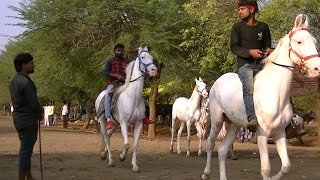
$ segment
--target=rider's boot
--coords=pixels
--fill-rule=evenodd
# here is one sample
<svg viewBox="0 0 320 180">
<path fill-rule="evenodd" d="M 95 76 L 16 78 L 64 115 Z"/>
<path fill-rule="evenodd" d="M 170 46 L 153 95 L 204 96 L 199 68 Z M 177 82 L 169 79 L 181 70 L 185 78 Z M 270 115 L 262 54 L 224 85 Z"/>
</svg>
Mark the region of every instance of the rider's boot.
<svg viewBox="0 0 320 180">
<path fill-rule="evenodd" d="M 110 118 L 106 118 L 106 125 L 105 126 L 106 130 L 112 129 L 113 125 L 113 123 Z"/>
<path fill-rule="evenodd" d="M 152 124 L 156 121 L 151 120 L 147 118 L 144 118 L 143 120 L 143 124 L 147 125 Z"/>
</svg>

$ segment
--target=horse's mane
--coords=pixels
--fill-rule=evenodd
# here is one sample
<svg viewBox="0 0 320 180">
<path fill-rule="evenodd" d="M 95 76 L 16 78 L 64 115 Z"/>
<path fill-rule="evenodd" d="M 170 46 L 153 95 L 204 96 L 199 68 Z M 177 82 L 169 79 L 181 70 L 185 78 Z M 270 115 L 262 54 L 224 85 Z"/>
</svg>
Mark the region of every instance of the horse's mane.
<svg viewBox="0 0 320 180">
<path fill-rule="evenodd" d="M 266 64 L 265 65 L 265 66 L 275 61 L 279 53 L 281 46 L 283 45 L 286 38 L 284 37 L 280 39 L 276 47 L 268 57 L 264 59 L 262 63 Z"/>
<path fill-rule="evenodd" d="M 134 67 L 135 61 L 132 61 L 128 64 L 127 64 L 125 72 L 126 72 L 126 77 L 125 84 L 119 87 L 120 88 L 116 91 L 119 93 L 123 92 L 128 86 L 129 85 L 132 74 L 133 69 Z"/>
</svg>

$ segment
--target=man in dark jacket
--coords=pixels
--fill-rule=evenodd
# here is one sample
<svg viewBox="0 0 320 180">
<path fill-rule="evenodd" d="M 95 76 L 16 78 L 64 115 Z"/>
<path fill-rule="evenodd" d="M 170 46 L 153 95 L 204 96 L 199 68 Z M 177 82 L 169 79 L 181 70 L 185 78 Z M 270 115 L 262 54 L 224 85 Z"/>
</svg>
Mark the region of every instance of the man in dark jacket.
<svg viewBox="0 0 320 180">
<path fill-rule="evenodd" d="M 25 180 L 26 177 L 29 180 L 33 180 L 31 172 L 31 157 L 33 152 L 33 148 L 36 141 L 37 140 L 38 122 L 43 116 L 43 109 L 38 100 L 37 94 L 37 90 L 35 85 L 29 76 L 29 74 L 34 72 L 34 64 L 32 55 L 28 53 L 23 53 L 17 55 L 14 60 L 14 66 L 16 70 L 17 74 L 11 79 L 10 84 L 10 90 L 11 98 L 14 110 L 13 113 L 13 117 L 14 125 L 18 133 L 19 138 L 20 142 L 19 159 L 19 180 Z"/>
<path fill-rule="evenodd" d="M 270 54 L 271 41 L 271 37 L 269 27 L 267 24 L 256 20 L 255 18 L 255 14 L 258 10 L 257 2 L 254 0 L 238 0 L 238 10 L 241 21 L 234 24 L 231 30 L 230 46 L 232 53 L 237 56 L 238 74 L 243 86 L 243 93 L 244 103 L 248 120 L 249 121 L 248 128 L 250 131 L 255 132 L 257 128 L 257 119 L 255 113 L 253 102 L 253 71 L 258 68 L 261 61 L 264 57 Z"/>
</svg>

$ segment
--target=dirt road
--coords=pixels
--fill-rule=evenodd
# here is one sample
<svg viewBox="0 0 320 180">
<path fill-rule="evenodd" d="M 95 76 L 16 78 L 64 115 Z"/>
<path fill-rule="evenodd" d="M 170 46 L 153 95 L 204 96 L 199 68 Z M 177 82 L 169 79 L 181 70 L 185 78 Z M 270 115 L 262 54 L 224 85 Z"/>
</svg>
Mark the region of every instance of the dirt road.
<svg viewBox="0 0 320 180">
<path fill-rule="evenodd" d="M 205 165 L 205 152 L 202 157 L 197 157 L 197 136 L 192 137 L 191 145 L 192 155 L 188 158 L 185 157 L 186 147 L 186 137 L 182 138 L 183 141 L 181 145 L 183 154 L 179 155 L 169 152 L 169 146 L 170 132 L 168 126 L 159 130 L 160 137 L 153 141 L 149 140 L 143 134 L 139 145 L 138 162 L 141 172 L 135 174 L 131 172 L 131 150 L 128 157 L 124 162 L 120 162 L 119 155 L 122 150 L 123 141 L 120 133 L 116 133 L 113 137 L 111 142 L 116 163 L 116 167 L 107 167 L 107 160 L 101 161 L 99 155 L 100 143 L 101 139 L 99 134 L 94 132 L 93 128 L 86 131 L 75 128 L 64 129 L 60 127 L 45 127 L 41 126 L 41 133 L 44 180 L 154 180 L 198 180 L 203 172 Z M 12 180 L 17 179 L 18 155 L 19 142 L 17 134 L 13 127 L 11 116 L 0 116 L 0 180 Z M 286 180 L 296 180 L 301 179 L 320 180 L 320 147 L 313 144 L 307 140 L 308 147 L 289 145 L 289 154 L 292 164 L 292 168 L 289 174 L 282 179 Z M 260 163 L 257 145 L 248 143 L 235 143 L 235 150 L 239 157 L 239 160 L 227 160 L 227 175 L 230 180 L 254 180 L 261 179 L 260 172 Z M 32 159 L 32 163 L 33 174 L 40 180 L 39 145 L 37 141 Z M 274 174 L 280 169 L 281 163 L 273 145 L 269 145 L 271 160 L 272 174 Z M 218 179 L 218 170 L 217 153 L 215 152 L 212 158 L 212 174 L 211 179 Z"/>
</svg>

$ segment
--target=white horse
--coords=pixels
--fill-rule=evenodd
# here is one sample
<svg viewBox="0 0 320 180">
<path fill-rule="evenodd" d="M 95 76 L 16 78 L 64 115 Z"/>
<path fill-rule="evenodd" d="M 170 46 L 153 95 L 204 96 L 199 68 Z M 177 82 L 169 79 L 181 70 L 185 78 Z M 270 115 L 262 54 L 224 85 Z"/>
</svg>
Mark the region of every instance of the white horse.
<svg viewBox="0 0 320 180">
<path fill-rule="evenodd" d="M 259 126 L 257 131 L 258 135 L 258 144 L 261 162 L 261 173 L 263 180 L 270 180 L 268 179 L 278 180 L 284 175 L 288 173 L 291 166 L 287 152 L 285 128 L 291 120 L 292 114 L 292 109 L 289 98 L 290 87 L 295 69 L 294 65 L 296 64 L 298 68 L 302 67 L 308 77 L 318 77 L 320 74 L 320 59 L 315 45 L 316 41 L 308 31 L 309 28 L 308 17 L 300 14 L 296 18 L 294 26 L 291 32 L 282 38 L 275 49 L 270 56 L 265 59 L 265 65 L 262 71 L 256 75 L 254 86 L 254 105 Z M 235 139 L 240 126 L 246 127 L 248 123 L 246 117 L 242 94 L 242 86 L 237 74 L 233 73 L 226 73 L 216 80 L 211 89 L 209 96 L 211 124 L 210 134 L 207 142 L 207 158 L 206 165 L 202 179 L 207 179 L 211 172 L 211 158 L 213 146 L 216 138 L 221 128 L 223 116 L 226 115 L 232 122 L 231 126 L 227 133 L 218 150 L 218 154 L 220 175 L 220 180 L 227 180 L 225 165 L 225 161 L 227 156 L 228 150 Z M 276 141 L 276 148 L 280 157 L 282 164 L 281 170 L 275 176 L 270 177 L 271 166 L 269 160 L 267 142 L 270 135 Z"/>
<path fill-rule="evenodd" d="M 190 98 L 188 99 L 184 97 L 181 97 L 175 100 L 175 101 L 172 108 L 172 128 L 171 132 L 172 134 L 170 150 L 173 151 L 173 148 L 175 132 L 176 120 L 180 120 L 181 123 L 180 128 L 178 132 L 177 139 L 177 153 L 179 154 L 181 153 L 180 148 L 180 140 L 181 134 L 185 126 L 186 123 L 187 126 L 187 143 L 188 143 L 186 156 L 189 157 L 190 155 L 190 139 L 191 141 L 190 132 L 192 123 L 195 123 L 195 126 L 197 130 L 197 135 L 199 138 L 199 147 L 198 156 L 201 156 L 202 152 L 202 130 L 199 121 L 201 114 L 200 110 L 201 96 L 205 98 L 209 97 L 208 96 L 208 93 L 206 89 L 206 85 L 202 80 L 200 77 L 199 79 L 195 79 L 196 85 Z"/>
<path fill-rule="evenodd" d="M 123 161 L 126 159 L 127 153 L 130 146 L 128 139 L 128 128 L 130 125 L 134 125 L 133 144 L 132 170 L 134 172 L 139 172 L 139 168 L 136 161 L 139 137 L 143 126 L 143 119 L 145 116 L 145 106 L 142 97 L 144 81 L 144 77 L 147 72 L 151 76 L 155 76 L 157 73 L 157 68 L 153 62 L 153 57 L 149 53 L 147 47 L 143 48 L 140 47 L 138 53 L 136 60 L 129 63 L 126 69 L 126 75 L 127 73 L 125 84 L 119 88 L 117 92 L 121 92 L 113 109 L 112 114 L 112 119 L 119 124 L 121 128 L 121 132 L 124 139 L 124 151 L 120 155 L 120 160 Z M 114 131 L 116 126 L 113 126 L 113 128 L 107 131 L 105 127 L 105 119 L 103 114 L 99 118 L 101 129 L 104 139 L 106 145 L 105 152 L 108 151 L 109 162 L 109 166 L 114 166 L 114 161 L 112 156 L 110 144 L 110 140 L 111 136 Z M 104 110 L 104 97 L 107 91 L 103 90 L 99 95 L 95 103 L 95 107 L 98 115 Z"/>
</svg>

